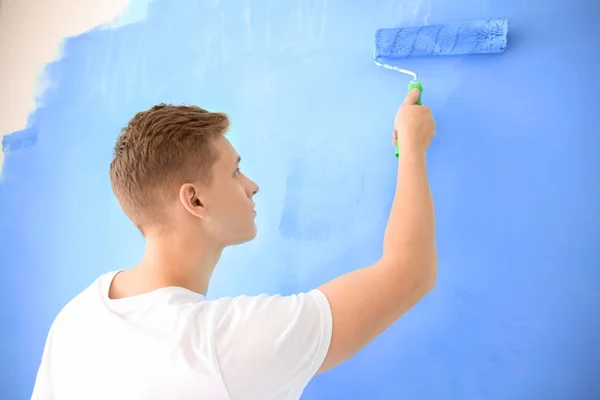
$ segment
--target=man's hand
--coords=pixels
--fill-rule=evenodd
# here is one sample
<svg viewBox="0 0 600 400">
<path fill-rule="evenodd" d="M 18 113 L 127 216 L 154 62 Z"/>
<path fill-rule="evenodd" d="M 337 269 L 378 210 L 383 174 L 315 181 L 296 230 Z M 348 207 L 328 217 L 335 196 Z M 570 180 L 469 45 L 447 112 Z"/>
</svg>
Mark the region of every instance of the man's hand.
<svg viewBox="0 0 600 400">
<path fill-rule="evenodd" d="M 399 108 L 396 114 L 394 122 L 393 145 L 395 145 L 398 140 L 400 153 L 408 151 L 413 152 L 424 153 L 427 149 L 432 139 L 435 135 L 435 121 L 432 117 L 432 112 L 428 107 L 416 104 L 420 94 L 418 89 L 414 88 L 408 94 L 403 103 Z"/>
</svg>

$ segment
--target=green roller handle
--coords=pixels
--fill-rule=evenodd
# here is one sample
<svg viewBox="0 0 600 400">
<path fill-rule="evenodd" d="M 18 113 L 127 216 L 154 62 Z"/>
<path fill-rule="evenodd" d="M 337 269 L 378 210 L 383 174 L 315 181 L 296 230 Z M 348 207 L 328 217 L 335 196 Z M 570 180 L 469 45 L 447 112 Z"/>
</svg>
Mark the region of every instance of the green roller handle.
<svg viewBox="0 0 600 400">
<path fill-rule="evenodd" d="M 411 81 L 408 86 L 408 92 L 409 92 L 414 88 L 420 89 L 419 90 L 419 97 L 416 103 L 416 104 L 421 105 L 421 96 L 423 89 L 421 83 L 417 81 Z M 395 155 L 398 159 L 399 155 L 399 148 L 398 141 L 396 142 L 395 151 Z"/>
</svg>

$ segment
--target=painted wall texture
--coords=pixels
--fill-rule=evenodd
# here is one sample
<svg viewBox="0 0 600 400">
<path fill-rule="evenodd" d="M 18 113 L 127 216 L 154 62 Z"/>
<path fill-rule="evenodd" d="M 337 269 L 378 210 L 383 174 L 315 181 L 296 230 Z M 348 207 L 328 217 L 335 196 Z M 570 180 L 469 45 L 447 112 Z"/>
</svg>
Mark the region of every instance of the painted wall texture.
<svg viewBox="0 0 600 400">
<path fill-rule="evenodd" d="M 350 361 L 310 382 L 303 399 L 598 399 L 600 388 L 595 382 L 600 368 L 600 221 L 599 40 L 598 7 L 592 0 L 465 0 L 458 2 L 435 0 L 344 1 L 340 0 L 182 1 L 131 2 L 139 21 L 75 34 L 64 43 L 63 56 L 45 68 L 47 86 L 26 128 L 3 138 L 5 156 L 0 193 L 0 321 L 0 399 L 25 399 L 30 395 L 48 328 L 60 308 L 103 272 L 132 266 L 143 253 L 143 239 L 122 213 L 111 193 L 108 172 L 112 147 L 120 129 L 134 113 L 160 102 L 186 103 L 229 113 L 233 122 L 229 136 L 243 158 L 245 172 L 262 186 L 257 201 L 259 235 L 254 242 L 226 250 L 209 291 L 209 297 L 240 294 L 289 293 L 308 290 L 334 277 L 377 260 L 395 184 L 396 161 L 390 141 L 394 114 L 405 94 L 408 77 L 374 66 L 372 59 L 374 33 L 377 28 L 510 17 L 509 50 L 499 55 L 406 60 L 401 66 L 417 71 L 424 86 L 423 101 L 433 109 L 439 131 L 428 154 L 429 168 L 437 214 L 440 273 L 436 290 L 400 321 Z"/>
</svg>

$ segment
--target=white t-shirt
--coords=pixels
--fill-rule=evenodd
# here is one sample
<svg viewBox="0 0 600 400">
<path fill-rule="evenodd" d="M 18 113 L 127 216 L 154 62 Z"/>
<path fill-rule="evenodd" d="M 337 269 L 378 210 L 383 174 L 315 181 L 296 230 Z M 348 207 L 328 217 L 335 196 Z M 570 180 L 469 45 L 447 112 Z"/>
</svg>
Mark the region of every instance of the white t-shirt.
<svg viewBox="0 0 600 400">
<path fill-rule="evenodd" d="M 210 400 L 239 400 L 298 399 L 323 362 L 330 344 L 332 329 L 332 317 L 327 297 L 318 290 L 291 296 L 244 296 L 207 301 L 203 295 L 178 287 L 170 287 L 123 299 L 108 299 L 108 289 L 116 271 L 102 276 L 65 306 L 50 328 L 32 396 L 36 400 L 147 400 L 203 399 Z"/>
</svg>

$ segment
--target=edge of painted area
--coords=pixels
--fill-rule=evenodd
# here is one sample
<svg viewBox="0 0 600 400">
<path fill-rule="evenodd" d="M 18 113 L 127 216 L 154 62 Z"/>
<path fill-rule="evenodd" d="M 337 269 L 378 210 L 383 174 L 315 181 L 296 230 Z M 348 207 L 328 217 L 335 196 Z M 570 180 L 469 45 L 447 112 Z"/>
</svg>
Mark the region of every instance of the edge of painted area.
<svg viewBox="0 0 600 400">
<path fill-rule="evenodd" d="M 8 155 L 15 150 L 36 144 L 8 146 L 5 137 L 28 129 L 31 125 L 31 117 L 41 105 L 40 98 L 52 82 L 48 81 L 45 72 L 47 65 L 62 59 L 64 42 L 70 38 L 75 37 L 95 29 L 115 29 L 144 20 L 151 0 L 107 0 L 100 2 L 93 0 L 58 0 L 51 2 L 44 0 L 32 0 L 25 2 L 18 0 L 0 0 L 0 37 L 12 37 L 13 41 L 0 43 L 0 59 L 9 61 L 4 64 L 5 73 L 0 76 L 0 87 L 5 88 L 0 95 L 0 183 L 4 178 L 4 164 Z M 19 52 L 19 47 L 13 45 L 15 42 L 31 50 L 24 53 Z M 48 20 L 47 15 L 54 15 L 54 20 Z M 19 79 L 8 79 L 17 75 Z M 56 22 L 57 17 L 61 19 L 60 23 Z"/>
</svg>

